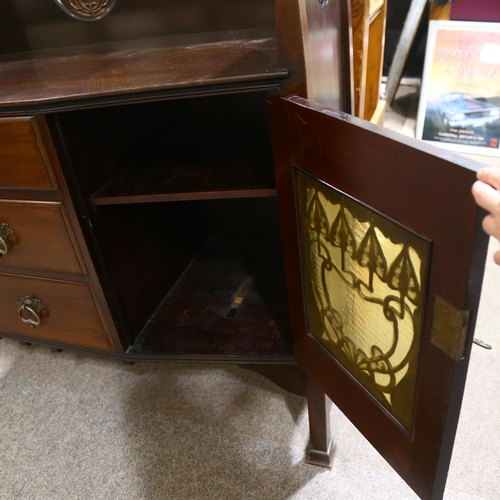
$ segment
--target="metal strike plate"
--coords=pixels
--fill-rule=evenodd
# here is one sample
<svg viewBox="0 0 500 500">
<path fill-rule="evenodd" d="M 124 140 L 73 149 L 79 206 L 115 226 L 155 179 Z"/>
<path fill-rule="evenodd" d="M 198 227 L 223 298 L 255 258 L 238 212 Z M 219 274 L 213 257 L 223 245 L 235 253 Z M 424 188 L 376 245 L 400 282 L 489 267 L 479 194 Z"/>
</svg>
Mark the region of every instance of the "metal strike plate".
<svg viewBox="0 0 500 500">
<path fill-rule="evenodd" d="M 440 296 L 436 295 L 434 307 L 434 314 L 431 338 L 431 342 L 457 362 L 464 357 L 465 343 L 470 315 L 470 311 L 462 311 Z"/>
</svg>

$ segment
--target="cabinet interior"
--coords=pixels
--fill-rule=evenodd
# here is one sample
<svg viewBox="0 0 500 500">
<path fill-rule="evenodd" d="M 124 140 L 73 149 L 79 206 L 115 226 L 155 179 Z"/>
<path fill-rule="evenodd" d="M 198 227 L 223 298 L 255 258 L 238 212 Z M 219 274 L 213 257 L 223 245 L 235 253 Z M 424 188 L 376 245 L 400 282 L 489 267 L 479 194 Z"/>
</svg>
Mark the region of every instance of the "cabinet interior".
<svg viewBox="0 0 500 500">
<path fill-rule="evenodd" d="M 273 166 L 264 92 L 249 92 L 57 113 L 56 119 L 80 201 L 82 224 L 86 226 L 89 246 L 93 245 L 100 262 L 101 281 L 109 283 L 108 294 L 116 304 L 116 321 L 124 327 L 130 353 L 152 356 L 249 357 L 253 356 L 279 358 L 291 356 L 284 273 Z"/>
</svg>

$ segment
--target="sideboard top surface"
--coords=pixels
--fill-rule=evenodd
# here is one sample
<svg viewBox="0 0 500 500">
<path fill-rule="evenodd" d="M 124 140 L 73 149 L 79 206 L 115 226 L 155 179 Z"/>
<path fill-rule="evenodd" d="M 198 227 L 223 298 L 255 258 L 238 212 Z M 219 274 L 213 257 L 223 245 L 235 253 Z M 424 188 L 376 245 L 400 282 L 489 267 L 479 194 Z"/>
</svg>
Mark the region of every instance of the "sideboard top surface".
<svg viewBox="0 0 500 500">
<path fill-rule="evenodd" d="M 17 113 L 66 109 L 125 101 L 159 98 L 187 94 L 208 94 L 239 90 L 263 90 L 275 88 L 288 73 L 286 69 L 280 68 L 278 57 L 278 45 L 274 28 L 252 29 L 184 35 L 55 49 L 5 55 L 0 57 L 0 114 L 7 115 Z"/>
</svg>

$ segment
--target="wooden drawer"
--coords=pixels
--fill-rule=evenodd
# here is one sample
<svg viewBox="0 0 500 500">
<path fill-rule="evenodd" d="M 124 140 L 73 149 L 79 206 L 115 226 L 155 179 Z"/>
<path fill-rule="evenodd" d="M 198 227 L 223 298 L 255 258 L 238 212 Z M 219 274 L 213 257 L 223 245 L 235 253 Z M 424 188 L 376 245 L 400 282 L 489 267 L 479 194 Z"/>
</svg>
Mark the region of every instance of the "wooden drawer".
<svg viewBox="0 0 500 500">
<path fill-rule="evenodd" d="M 35 118 L 0 119 L 0 188 L 15 189 L 36 189 L 49 190 L 58 189 L 54 178 L 44 149 L 37 140 L 38 128 Z"/>
<path fill-rule="evenodd" d="M 14 233 L 8 237 L 8 252 L 0 258 L 0 269 L 17 267 L 29 269 L 80 274 L 86 274 L 85 265 L 70 226 L 66 212 L 61 202 L 32 202 L 0 200 L 0 238 L 6 231 Z M 0 240 L 0 253 L 6 248 Z"/>
<path fill-rule="evenodd" d="M 110 351 L 114 350 L 113 344 L 102 317 L 100 309 L 95 299 L 93 288 L 86 284 L 0 274 L 0 331 L 5 333 L 43 340 L 57 344 L 66 344 L 99 350 Z M 41 322 L 39 326 L 32 327 L 20 319 L 18 314 L 19 306 L 17 297 L 29 297 L 41 300 L 46 308 L 40 312 Z M 26 310 L 22 313 L 25 319 L 36 318 Z"/>
</svg>

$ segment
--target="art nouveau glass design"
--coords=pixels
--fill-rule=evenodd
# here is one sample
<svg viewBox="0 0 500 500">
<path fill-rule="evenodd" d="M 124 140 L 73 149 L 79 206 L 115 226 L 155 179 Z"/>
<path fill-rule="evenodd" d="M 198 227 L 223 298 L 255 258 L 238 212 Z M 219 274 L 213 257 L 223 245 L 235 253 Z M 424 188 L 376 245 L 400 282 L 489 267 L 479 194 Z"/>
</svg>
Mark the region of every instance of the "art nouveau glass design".
<svg viewBox="0 0 500 500">
<path fill-rule="evenodd" d="M 319 341 L 351 375 L 357 379 L 407 430 L 411 430 L 412 423 L 425 286 L 425 274 L 428 256 L 428 242 L 398 224 L 384 217 L 337 190 L 296 170 L 297 188 L 301 225 L 302 254 L 306 289 L 306 298 L 309 334 Z"/>
</svg>

